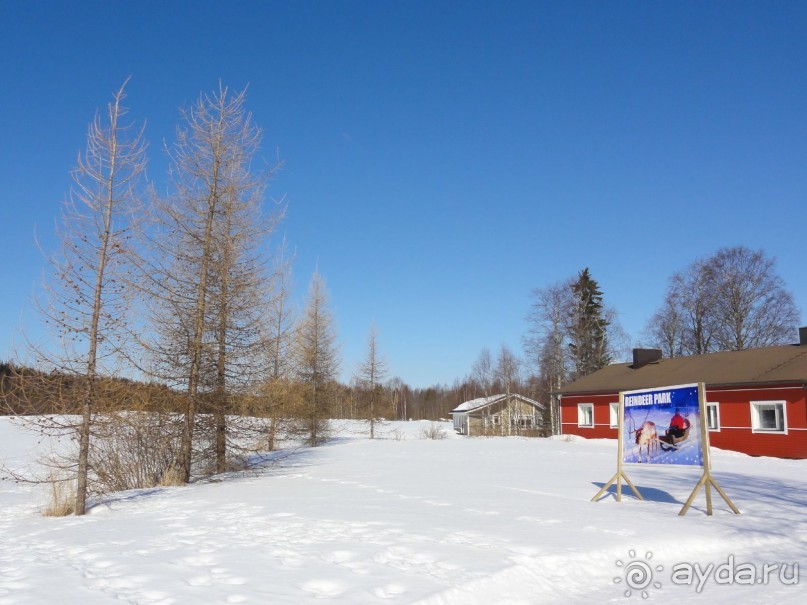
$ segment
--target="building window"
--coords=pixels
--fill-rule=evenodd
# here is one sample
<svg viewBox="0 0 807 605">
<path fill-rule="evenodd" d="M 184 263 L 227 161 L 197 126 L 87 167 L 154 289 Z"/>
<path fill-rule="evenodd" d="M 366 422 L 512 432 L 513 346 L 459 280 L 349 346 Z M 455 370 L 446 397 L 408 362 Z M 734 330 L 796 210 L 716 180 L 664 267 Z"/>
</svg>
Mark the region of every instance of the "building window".
<svg viewBox="0 0 807 605">
<path fill-rule="evenodd" d="M 578 426 L 583 427 L 594 427 L 593 414 L 593 404 L 589 403 L 582 403 L 578 405 Z"/>
<path fill-rule="evenodd" d="M 787 429 L 786 406 L 784 401 L 768 401 L 764 402 L 751 402 L 751 410 L 752 432 L 778 433 L 786 433 Z"/>
<path fill-rule="evenodd" d="M 619 402 L 610 403 L 610 428 L 618 428 L 619 414 Z"/>
<path fill-rule="evenodd" d="M 706 403 L 707 419 L 707 426 L 709 431 L 720 432 L 719 403 Z"/>
</svg>

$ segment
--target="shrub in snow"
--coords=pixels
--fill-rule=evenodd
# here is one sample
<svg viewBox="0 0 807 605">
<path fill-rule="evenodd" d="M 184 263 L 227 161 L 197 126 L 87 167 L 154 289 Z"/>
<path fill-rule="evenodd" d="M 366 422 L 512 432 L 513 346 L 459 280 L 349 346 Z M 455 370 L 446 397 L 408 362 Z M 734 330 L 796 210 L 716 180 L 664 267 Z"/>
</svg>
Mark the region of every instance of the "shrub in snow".
<svg viewBox="0 0 807 605">
<path fill-rule="evenodd" d="M 104 493 L 157 486 L 181 484 L 185 481 L 176 481 L 179 470 L 176 466 L 179 450 L 180 435 L 176 416 L 144 412 L 130 412 L 109 415 L 97 421 L 97 427 L 91 455 L 91 464 L 94 471 L 93 491 Z"/>
<path fill-rule="evenodd" d="M 61 476 L 51 473 L 48 478 L 48 501 L 43 511 L 43 515 L 58 517 L 72 515 L 75 511 L 75 504 L 76 496 L 74 479 Z"/>
<path fill-rule="evenodd" d="M 420 432 L 421 438 L 426 439 L 434 439 L 432 440 L 445 439 L 448 435 L 448 434 L 444 427 L 439 424 L 433 422 L 426 426 L 421 428 Z"/>
</svg>

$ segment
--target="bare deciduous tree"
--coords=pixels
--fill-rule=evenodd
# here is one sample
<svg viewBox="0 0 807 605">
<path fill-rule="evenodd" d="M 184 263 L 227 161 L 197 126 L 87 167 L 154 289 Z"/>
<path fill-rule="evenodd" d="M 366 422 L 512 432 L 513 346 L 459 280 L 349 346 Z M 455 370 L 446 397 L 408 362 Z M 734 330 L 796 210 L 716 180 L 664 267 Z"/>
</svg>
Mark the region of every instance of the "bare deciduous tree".
<svg viewBox="0 0 807 605">
<path fill-rule="evenodd" d="M 491 351 L 487 348 L 483 348 L 479 356 L 472 366 L 471 377 L 481 390 L 484 397 L 488 397 L 493 394 L 492 392 L 494 381 L 494 371 Z"/>
<path fill-rule="evenodd" d="M 712 351 L 714 332 L 716 328 L 713 313 L 715 291 L 713 285 L 713 278 L 710 267 L 704 261 L 696 261 L 683 272 L 674 274 L 671 279 L 669 301 L 680 308 L 679 316 L 684 318 L 684 325 L 682 335 L 682 347 L 685 352 L 693 355 L 706 353 Z"/>
<path fill-rule="evenodd" d="M 775 260 L 766 256 L 761 250 L 754 251 L 742 246 L 719 249 L 708 263 L 716 294 L 714 301 L 714 315 L 718 327 L 715 337 L 717 347 L 722 350 L 739 350 L 788 343 L 795 338 L 799 315 L 791 295 L 786 289 L 783 281 L 775 271 Z"/>
<path fill-rule="evenodd" d="M 559 400 L 555 394 L 566 381 L 569 375 L 569 366 L 566 343 L 566 322 L 571 304 L 571 279 L 542 289 L 533 290 L 533 302 L 527 318 L 529 329 L 525 342 L 525 348 L 539 375 L 542 388 L 541 398 L 544 403 L 549 404 L 551 429 L 553 434 L 560 434 L 560 419 Z"/>
<path fill-rule="evenodd" d="M 695 355 L 724 350 L 736 350 L 787 343 L 795 334 L 799 316 L 791 295 L 775 271 L 775 262 L 763 253 L 740 246 L 720 249 L 711 257 L 694 261 L 684 271 L 676 273 L 671 277 L 662 309 L 652 317 L 646 329 L 652 344 L 656 345 L 668 356 Z"/>
<path fill-rule="evenodd" d="M 654 314 L 646 328 L 647 338 L 661 349 L 662 355 L 668 358 L 684 355 L 684 319 L 682 315 L 682 311 L 673 298 L 668 298 L 661 309 Z"/>
<path fill-rule="evenodd" d="M 496 380 L 500 385 L 506 397 L 507 405 L 511 407 L 511 411 L 508 419 L 509 421 L 508 432 L 515 431 L 520 433 L 521 425 L 521 418 L 519 413 L 520 407 L 519 403 L 512 405 L 511 395 L 520 390 L 521 376 L 521 361 L 506 345 L 502 344 L 498 353 L 494 373 Z"/>
<path fill-rule="evenodd" d="M 520 388 L 521 378 L 521 361 L 506 345 L 502 344 L 498 354 L 494 373 L 497 380 L 501 385 L 504 392 L 508 397 Z"/>
</svg>

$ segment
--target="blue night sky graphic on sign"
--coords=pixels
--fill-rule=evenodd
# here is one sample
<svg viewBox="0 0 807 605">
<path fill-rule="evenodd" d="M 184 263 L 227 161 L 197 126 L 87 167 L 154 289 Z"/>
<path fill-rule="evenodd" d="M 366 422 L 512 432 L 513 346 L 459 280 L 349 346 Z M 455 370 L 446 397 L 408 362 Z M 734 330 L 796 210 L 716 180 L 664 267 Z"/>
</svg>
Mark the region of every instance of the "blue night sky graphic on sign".
<svg viewBox="0 0 807 605">
<path fill-rule="evenodd" d="M 698 385 L 685 385 L 678 387 L 623 392 L 624 415 L 623 432 L 623 463 L 631 464 L 640 463 L 670 465 L 703 466 L 703 457 L 700 430 L 701 423 Z"/>
</svg>

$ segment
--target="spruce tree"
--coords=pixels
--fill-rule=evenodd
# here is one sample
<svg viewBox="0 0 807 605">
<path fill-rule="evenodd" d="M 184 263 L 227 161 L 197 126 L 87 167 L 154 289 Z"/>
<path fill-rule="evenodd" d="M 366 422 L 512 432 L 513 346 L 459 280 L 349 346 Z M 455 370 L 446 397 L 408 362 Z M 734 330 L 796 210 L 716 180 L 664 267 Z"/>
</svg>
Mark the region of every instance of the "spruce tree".
<svg viewBox="0 0 807 605">
<path fill-rule="evenodd" d="M 578 273 L 578 278 L 571 286 L 573 300 L 569 320 L 569 347 L 574 367 L 575 378 L 587 375 L 606 366 L 611 362 L 608 351 L 607 330 L 609 323 L 604 316 L 602 293 L 597 282 L 591 277 L 588 267 Z"/>
</svg>

